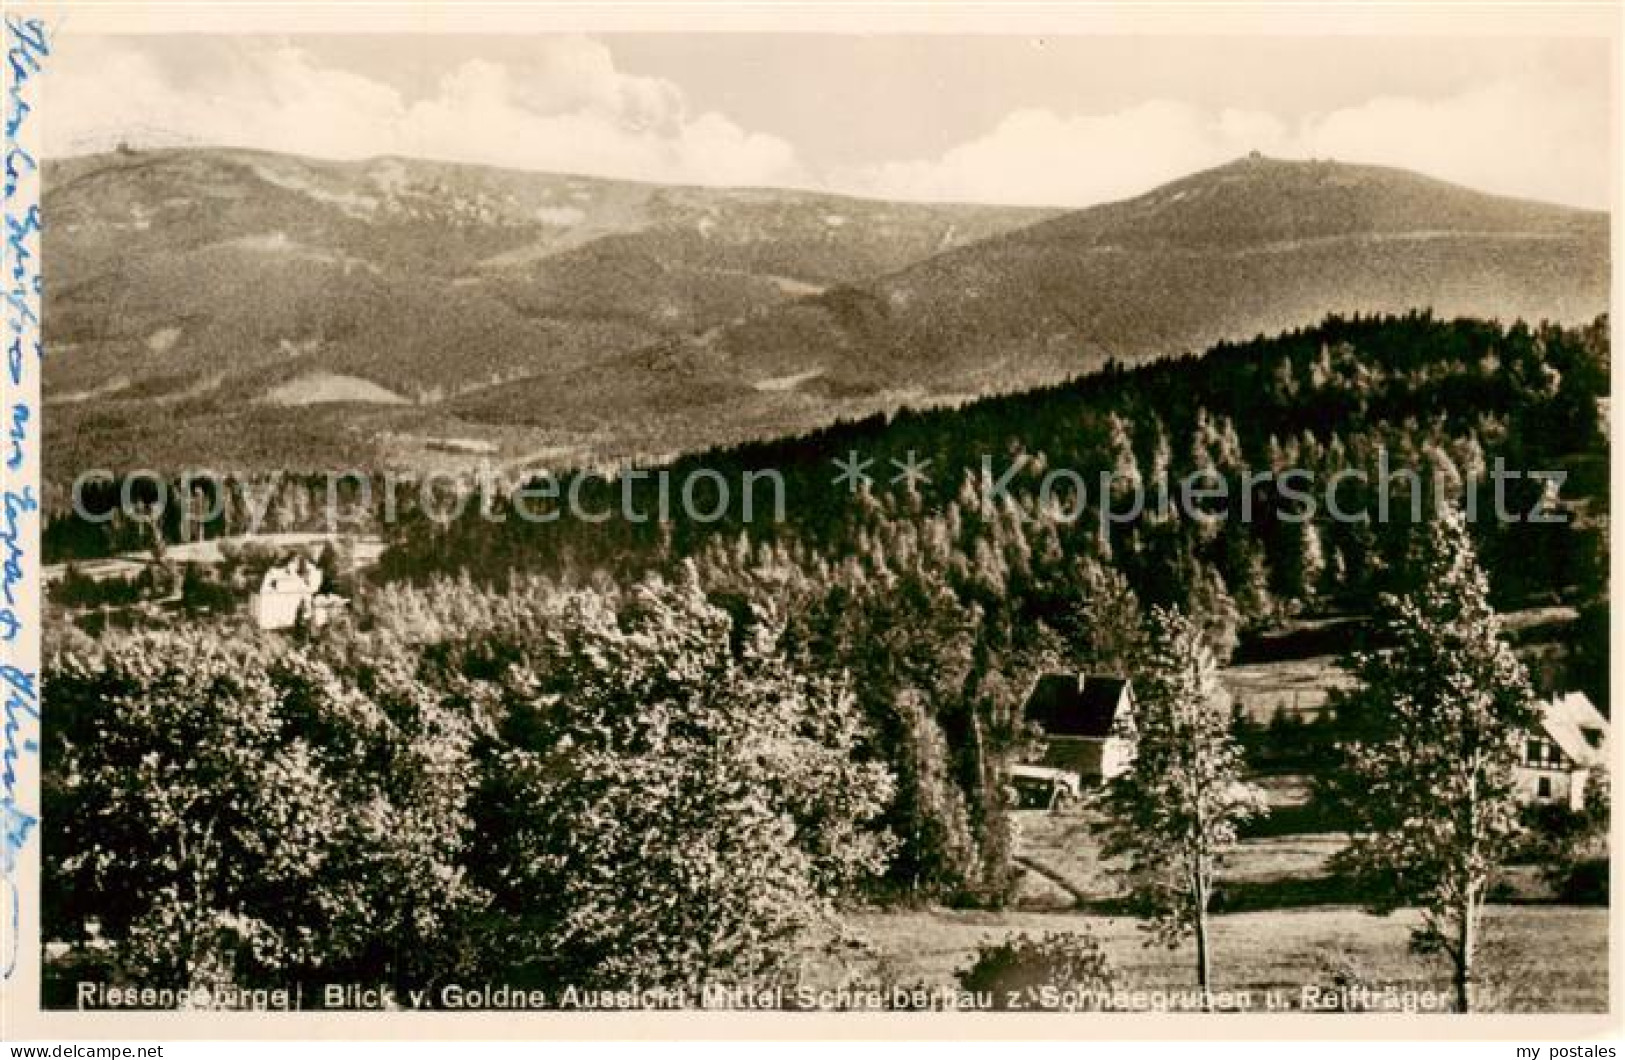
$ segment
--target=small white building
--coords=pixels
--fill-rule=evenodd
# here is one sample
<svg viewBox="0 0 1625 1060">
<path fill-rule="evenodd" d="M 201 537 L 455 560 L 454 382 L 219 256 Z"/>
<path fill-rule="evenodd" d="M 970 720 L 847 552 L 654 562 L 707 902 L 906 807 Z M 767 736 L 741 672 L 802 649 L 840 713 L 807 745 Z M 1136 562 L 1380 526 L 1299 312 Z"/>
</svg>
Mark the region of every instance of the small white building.
<svg viewBox="0 0 1625 1060">
<path fill-rule="evenodd" d="M 302 555 L 281 566 L 274 566 L 265 573 L 259 590 L 250 600 L 250 615 L 261 629 L 272 630 L 294 627 L 302 612 L 313 625 L 319 619 L 318 596 L 322 583 L 322 571 Z"/>
<path fill-rule="evenodd" d="M 1583 693 L 1574 692 L 1539 703 L 1539 727 L 1527 735 L 1515 775 L 1519 796 L 1527 803 L 1563 802 L 1576 811 L 1584 807 L 1587 785 L 1593 776 L 1607 771 L 1609 723 Z"/>
</svg>

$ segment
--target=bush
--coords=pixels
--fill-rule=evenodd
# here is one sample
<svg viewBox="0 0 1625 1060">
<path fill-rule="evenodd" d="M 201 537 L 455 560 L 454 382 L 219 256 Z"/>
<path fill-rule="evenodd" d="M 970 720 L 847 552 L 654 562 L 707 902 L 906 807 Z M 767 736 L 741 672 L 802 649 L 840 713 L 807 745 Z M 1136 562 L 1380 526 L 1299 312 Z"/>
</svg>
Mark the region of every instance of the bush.
<svg viewBox="0 0 1625 1060">
<path fill-rule="evenodd" d="M 1114 989 L 1115 977 L 1109 961 L 1098 940 L 1089 932 L 1077 933 L 1048 933 L 1036 939 L 1024 933 L 980 944 L 973 964 L 955 973 L 961 986 L 968 991 L 991 993 L 994 1008 L 1002 1010 L 1018 1007 L 1032 1009 L 1044 1006 L 1043 996 L 1050 991 L 1078 994 L 1097 993 L 1102 996 L 1092 1005 L 1082 996 L 1075 1007 L 1081 1010 L 1098 1010 L 1106 1007 L 1104 996 Z"/>
<path fill-rule="evenodd" d="M 1528 864 L 1546 863 L 1562 857 L 1565 851 L 1576 843 L 1584 840 L 1590 830 L 1588 815 L 1560 802 L 1544 802 L 1525 807 L 1521 814 L 1523 829 L 1517 849 L 1513 852 L 1513 860 Z"/>
<path fill-rule="evenodd" d="M 1566 872 L 1551 881 L 1558 901 L 1564 904 L 1607 906 L 1609 902 L 1609 857 L 1587 859 L 1568 867 Z"/>
<path fill-rule="evenodd" d="M 1608 839 L 1611 821 L 1611 800 L 1606 775 L 1600 775 L 1589 785 L 1583 807 L 1577 811 L 1557 803 L 1532 807 L 1525 811 L 1521 859 L 1540 866 L 1541 875 L 1557 901 L 1567 904 L 1606 905 L 1608 901 Z"/>
<path fill-rule="evenodd" d="M 486 904 L 485 893 L 470 885 L 462 867 L 472 856 L 467 794 L 474 781 L 473 725 L 417 680 L 408 664 L 382 651 L 369 656 L 365 674 L 303 648 L 271 650 L 200 627 L 113 637 L 85 651 L 71 650 L 51 659 L 46 699 L 52 722 L 43 742 L 46 839 L 43 870 L 47 939 L 86 943 L 93 923 L 115 966 L 145 987 L 253 987 L 348 977 L 406 988 L 466 970 L 449 959 L 465 922 Z"/>
</svg>

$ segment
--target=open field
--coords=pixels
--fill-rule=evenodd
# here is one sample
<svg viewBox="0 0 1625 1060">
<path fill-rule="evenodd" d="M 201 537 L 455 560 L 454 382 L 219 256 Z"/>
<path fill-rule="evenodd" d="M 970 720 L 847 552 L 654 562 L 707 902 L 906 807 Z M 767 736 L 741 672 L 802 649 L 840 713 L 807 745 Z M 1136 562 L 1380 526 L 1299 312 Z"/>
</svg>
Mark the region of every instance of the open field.
<svg viewBox="0 0 1625 1060">
<path fill-rule="evenodd" d="M 1407 942 L 1419 915 L 1411 910 L 1380 918 L 1362 911 L 1350 881 L 1331 871 L 1329 861 L 1348 841 L 1340 832 L 1253 835 L 1241 841 L 1227 859 L 1214 900 L 1215 988 L 1262 997 L 1264 991 L 1282 991 L 1295 1000 L 1306 985 L 1328 987 L 1338 970 L 1368 987 L 1439 991 L 1448 996 L 1449 975 L 1443 960 L 1413 955 Z M 968 965 L 979 944 L 1018 933 L 1091 931 L 1102 941 L 1123 989 L 1186 989 L 1194 983 L 1192 951 L 1147 947 L 1140 922 L 1124 914 L 1111 864 L 1102 860 L 1093 826 L 1099 810 L 1089 800 L 1058 813 L 1037 810 L 1018 813 L 1018 861 L 1025 871 L 1015 910 L 1000 913 L 938 910 L 859 915 L 851 923 L 869 939 L 880 966 L 897 982 L 952 983 L 955 971 Z M 1607 909 L 1546 904 L 1493 905 L 1486 914 L 1481 1003 L 1496 1011 L 1596 1012 L 1607 1009 Z M 1511 902 L 1549 902 L 1550 896 L 1534 866 L 1510 866 L 1497 876 Z M 1257 778 L 1277 811 L 1300 807 L 1308 793 L 1307 777 L 1285 775 Z"/>
<path fill-rule="evenodd" d="M 1060 908 L 1107 905 L 1120 893 L 1107 864 L 1098 857 L 1099 841 L 1093 830 L 1094 811 L 1087 806 L 1066 812 L 1024 811 L 1018 812 L 1018 857 L 1030 873 L 1019 905 L 1031 908 Z M 1253 837 L 1242 841 L 1222 871 L 1218 903 L 1225 908 L 1270 908 L 1347 900 L 1327 871 L 1327 860 L 1346 843 L 1345 837 L 1335 832 Z"/>
<path fill-rule="evenodd" d="M 1308 779 L 1300 774 L 1253 777 L 1264 790 L 1280 828 L 1270 827 L 1271 817 L 1247 831 L 1221 867 L 1213 910 L 1233 913 L 1358 904 L 1360 897 L 1348 880 L 1331 871 L 1330 859 L 1347 844 L 1347 836 L 1340 831 L 1298 830 L 1308 793 Z M 1015 905 L 1025 910 L 1117 912 L 1121 889 L 1112 874 L 1113 866 L 1099 857 L 1100 840 L 1093 828 L 1099 812 L 1088 802 L 1059 812 L 1027 810 L 1017 812 L 1017 859 L 1025 873 Z M 1495 877 L 1500 899 L 1512 902 L 1550 902 L 1553 896 L 1536 865 L 1504 865 Z"/>
<path fill-rule="evenodd" d="M 1364 616 L 1341 616 L 1335 619 L 1297 619 L 1251 644 L 1235 664 L 1223 668 L 1219 678 L 1237 708 L 1256 724 L 1267 724 L 1280 712 L 1311 722 L 1327 714 L 1331 692 L 1351 686 L 1349 676 L 1338 667 L 1338 653 L 1353 647 Z M 1502 617 L 1504 631 L 1526 658 L 1563 638 L 1567 626 L 1577 619 L 1574 607 L 1547 605 L 1506 612 Z"/>
<path fill-rule="evenodd" d="M 383 538 L 373 535 L 359 535 L 317 532 L 278 532 L 240 535 L 169 544 L 165 552 L 166 561 L 177 564 L 194 563 L 211 565 L 223 562 L 225 549 L 259 549 L 278 554 L 296 549 L 315 554 L 325 543 L 350 544 L 356 565 L 362 568 L 374 566 L 384 550 Z M 153 562 L 150 550 L 128 552 L 108 558 L 78 561 L 76 565 L 81 573 L 95 580 L 132 577 Z M 64 562 L 45 565 L 41 574 L 48 585 L 65 577 L 69 564 Z"/>
<path fill-rule="evenodd" d="M 1443 965 L 1408 952 L 1408 933 L 1418 918 L 1409 910 L 1379 918 L 1345 906 L 1219 915 L 1214 918 L 1214 988 L 1235 991 L 1285 990 L 1295 998 L 1305 985 L 1329 985 L 1333 966 L 1357 968 L 1366 986 L 1448 991 L 1449 977 Z M 1015 934 L 1090 930 L 1100 939 L 1113 964 L 1120 989 L 1189 988 L 1194 982 L 1192 951 L 1147 947 L 1138 921 L 1131 918 L 1065 913 L 930 910 L 851 915 L 848 923 L 866 937 L 886 971 L 899 983 L 952 984 L 955 971 L 968 965 L 979 943 Z M 1601 1012 L 1607 1009 L 1607 910 L 1552 906 L 1495 906 L 1486 911 L 1483 1006 L 1494 1011 Z"/>
<path fill-rule="evenodd" d="M 1221 674 L 1221 681 L 1237 705 L 1254 723 L 1267 723 L 1280 711 L 1307 719 L 1316 717 L 1326 710 L 1328 696 L 1332 689 L 1347 685 L 1347 678 L 1337 669 L 1335 656 L 1317 656 L 1305 658 L 1238 665 L 1226 668 Z"/>
</svg>

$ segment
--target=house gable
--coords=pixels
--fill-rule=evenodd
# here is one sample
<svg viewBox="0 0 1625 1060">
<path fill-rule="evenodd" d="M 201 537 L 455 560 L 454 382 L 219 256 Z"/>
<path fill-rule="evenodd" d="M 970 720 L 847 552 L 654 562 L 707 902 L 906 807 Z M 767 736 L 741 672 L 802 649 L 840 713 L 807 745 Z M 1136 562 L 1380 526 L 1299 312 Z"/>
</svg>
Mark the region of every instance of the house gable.
<svg viewBox="0 0 1625 1060">
<path fill-rule="evenodd" d="M 1583 805 L 1591 773 L 1607 770 L 1609 723 L 1582 693 L 1570 693 L 1537 704 L 1538 724 L 1527 733 L 1520 754 L 1517 775 L 1519 789 L 1524 799 L 1540 803 L 1560 800 L 1576 810 Z"/>
<path fill-rule="evenodd" d="M 1044 731 L 1045 747 L 1041 762 L 1044 767 L 1064 770 L 1090 782 L 1098 782 L 1120 774 L 1133 759 L 1135 734 L 1132 687 L 1128 680 L 1118 677 L 1051 672 L 1038 677 L 1023 706 L 1023 719 Z"/>
<path fill-rule="evenodd" d="M 1048 737 L 1099 740 L 1126 736 L 1125 727 L 1132 715 L 1132 690 L 1129 680 L 1116 677 L 1067 673 L 1050 673 L 1039 676 L 1028 696 L 1023 709 L 1023 717 L 1029 723 L 1038 725 Z"/>
<path fill-rule="evenodd" d="M 1575 767 L 1582 768 L 1606 765 L 1609 723 L 1583 693 L 1576 692 L 1554 698 L 1540 704 L 1540 736 L 1561 751 L 1565 759 Z"/>
</svg>

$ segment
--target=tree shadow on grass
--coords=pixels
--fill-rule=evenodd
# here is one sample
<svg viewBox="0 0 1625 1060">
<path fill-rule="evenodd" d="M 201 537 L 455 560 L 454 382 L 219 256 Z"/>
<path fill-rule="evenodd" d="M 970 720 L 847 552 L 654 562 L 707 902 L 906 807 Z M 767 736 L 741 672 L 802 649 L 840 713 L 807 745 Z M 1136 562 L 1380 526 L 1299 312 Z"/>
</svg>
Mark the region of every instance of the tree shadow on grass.
<svg viewBox="0 0 1625 1060">
<path fill-rule="evenodd" d="M 1215 891 L 1209 911 L 1216 914 L 1260 912 L 1332 906 L 1362 906 L 1372 897 L 1367 889 L 1361 887 L 1355 880 L 1338 875 L 1221 882 Z M 1139 916 L 1145 913 L 1126 896 L 1079 899 L 1075 907 L 1077 911 L 1102 916 Z"/>
</svg>

